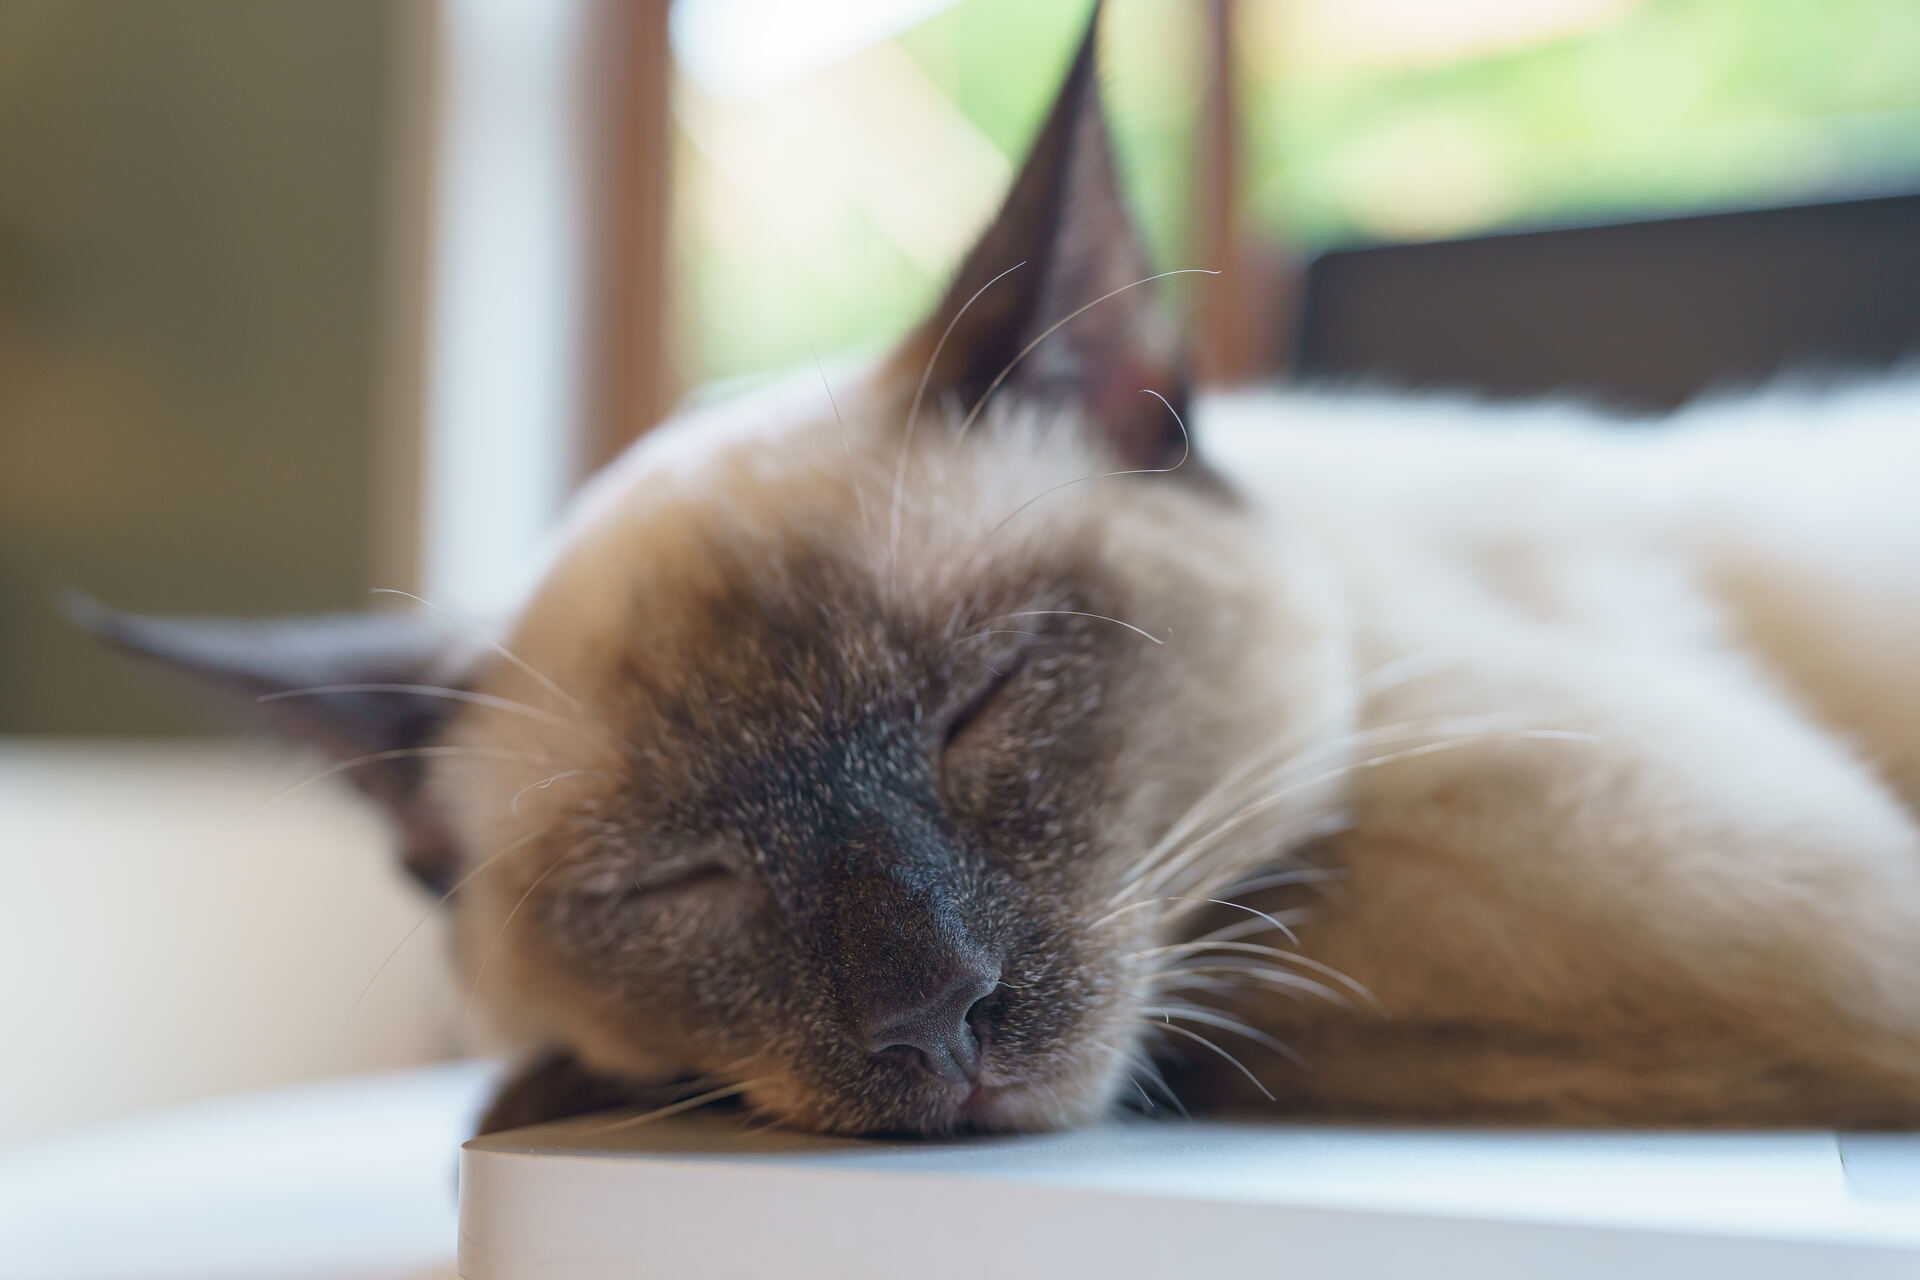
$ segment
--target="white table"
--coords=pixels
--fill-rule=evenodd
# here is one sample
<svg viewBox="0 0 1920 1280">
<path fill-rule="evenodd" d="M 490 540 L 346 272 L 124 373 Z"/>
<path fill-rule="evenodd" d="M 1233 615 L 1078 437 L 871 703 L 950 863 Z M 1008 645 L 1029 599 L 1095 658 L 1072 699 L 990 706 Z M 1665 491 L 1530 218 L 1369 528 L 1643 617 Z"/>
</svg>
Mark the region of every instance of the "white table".
<svg viewBox="0 0 1920 1280">
<path fill-rule="evenodd" d="M 448 1280 L 454 1259 L 456 1161 L 465 1187 L 458 1222 L 460 1264 L 469 1280 L 599 1280 L 603 1277 L 887 1280 L 1250 1277 L 1623 1277 L 1920 1277 L 1920 1136 L 1858 1137 L 1818 1133 L 1691 1135 L 1504 1133 L 1172 1123 L 1115 1125 L 1090 1132 L 949 1144 L 870 1143 L 741 1128 L 735 1115 L 703 1115 L 602 1134 L 603 1116 L 473 1141 L 460 1151 L 495 1072 L 471 1063 L 370 1076 L 174 1108 L 0 1155 L 0 1278 L 39 1280 Z"/>
<path fill-rule="evenodd" d="M 456 1174 L 459 1143 L 469 1135 L 497 1070 L 488 1064 L 459 1063 L 373 1075 L 168 1108 L 0 1154 L 0 1276 L 7 1280 L 429 1280 L 451 1280 L 456 1223 Z"/>
<path fill-rule="evenodd" d="M 1920 1136 L 1836 1137 L 1833 1133 L 1699 1134 L 1461 1132 L 1144 1121 L 1067 1134 L 943 1144 L 874 1143 L 742 1129 L 737 1118 L 705 1114 L 609 1132 L 602 1117 L 470 1141 L 462 1159 L 461 1273 L 470 1280 L 605 1280 L 644 1277 L 996 1280 L 1164 1280 L 1179 1276 L 1381 1279 L 1429 1276 L 1598 1278 L 1709 1277 L 1920 1277 Z"/>
</svg>

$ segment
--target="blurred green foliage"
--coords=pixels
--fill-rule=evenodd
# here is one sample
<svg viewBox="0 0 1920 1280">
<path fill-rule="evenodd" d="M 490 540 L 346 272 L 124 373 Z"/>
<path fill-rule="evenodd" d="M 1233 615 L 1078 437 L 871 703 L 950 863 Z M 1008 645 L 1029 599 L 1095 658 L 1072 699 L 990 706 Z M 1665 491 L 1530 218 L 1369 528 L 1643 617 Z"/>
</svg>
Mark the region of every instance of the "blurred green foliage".
<svg viewBox="0 0 1920 1280">
<path fill-rule="evenodd" d="M 1912 185 L 1920 178 L 1920 4 L 1913 0 L 1646 0 L 1604 24 L 1530 47 L 1425 68 L 1364 71 L 1287 63 L 1283 51 L 1245 49 L 1252 210 L 1299 245 L 1317 247 L 1364 239 L 1468 233 L 1516 223 L 1587 221 L 1706 208 L 1786 202 Z"/>
<path fill-rule="evenodd" d="M 1519 45 L 1433 60 L 1329 56 L 1286 39 L 1287 8 L 1346 0 L 1244 0 L 1239 44 L 1249 222 L 1300 252 L 1363 241 L 1444 237 L 1518 225 L 1594 221 L 1711 208 L 1779 203 L 1920 185 L 1920 0 L 1655 0 L 1595 6 L 1592 20 Z M 860 203 L 799 181 L 774 201 L 728 210 L 682 203 L 679 238 L 686 376 L 694 383 L 808 362 L 809 354 L 868 346 L 893 339 L 933 301 L 951 264 L 915 260 Z M 1190 0 L 1124 0 L 1109 4 L 1103 54 L 1107 101 L 1131 197 L 1157 263 L 1189 266 L 1186 233 L 1202 60 L 1203 6 Z M 1023 153 L 1085 18 L 1083 5 L 1013 0 L 966 0 L 901 35 L 895 45 L 1009 163 Z M 914 122 L 875 108 L 833 147 L 863 149 Z M 942 158 L 931 153 L 881 181 L 922 182 Z M 689 146 L 682 161 L 695 169 L 714 160 Z M 984 217 L 999 193 L 981 192 L 973 216 Z M 858 60 L 819 76 L 857 74 Z"/>
</svg>

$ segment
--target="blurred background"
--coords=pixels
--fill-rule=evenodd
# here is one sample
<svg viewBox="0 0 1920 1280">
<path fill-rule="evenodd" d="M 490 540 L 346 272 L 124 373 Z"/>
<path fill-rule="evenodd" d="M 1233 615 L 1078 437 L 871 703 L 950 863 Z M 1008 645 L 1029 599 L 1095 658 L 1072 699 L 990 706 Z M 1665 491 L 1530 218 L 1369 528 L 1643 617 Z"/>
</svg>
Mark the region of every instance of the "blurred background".
<svg viewBox="0 0 1920 1280">
<path fill-rule="evenodd" d="M 404 588 L 479 621 L 508 605 L 542 531 L 575 482 L 678 401 L 895 338 L 926 305 L 1003 191 L 1087 14 L 1085 3 L 1005 0 L 546 0 L 0 0 L 0 875 L 0 1144 L 159 1103 L 439 1057 L 460 1049 L 459 1000 L 438 970 L 439 940 L 386 862 L 374 819 L 324 785 L 273 798 L 313 766 L 229 740 L 186 692 L 77 639 L 52 606 L 69 585 L 133 610 L 250 614 L 368 608 L 371 588 Z M 1648 223 L 1732 245 L 1747 210 L 1821 205 L 1796 244 L 1855 250 L 1845 312 L 1873 317 L 1882 356 L 1920 336 L 1912 193 L 1920 191 L 1920 5 L 1911 0 L 1111 0 L 1104 59 L 1125 178 L 1158 263 L 1224 271 L 1171 297 L 1217 382 L 1351 366 L 1335 316 L 1382 333 L 1384 311 L 1340 311 L 1342 282 L 1387 265 L 1571 243 L 1508 232 Z M 1777 237 L 1718 262 L 1716 278 L 1749 287 L 1784 258 Z M 1669 402 L 1712 380 L 1707 368 L 1650 397 Z M 1559 310 L 1613 314 L 1579 295 Z"/>
</svg>

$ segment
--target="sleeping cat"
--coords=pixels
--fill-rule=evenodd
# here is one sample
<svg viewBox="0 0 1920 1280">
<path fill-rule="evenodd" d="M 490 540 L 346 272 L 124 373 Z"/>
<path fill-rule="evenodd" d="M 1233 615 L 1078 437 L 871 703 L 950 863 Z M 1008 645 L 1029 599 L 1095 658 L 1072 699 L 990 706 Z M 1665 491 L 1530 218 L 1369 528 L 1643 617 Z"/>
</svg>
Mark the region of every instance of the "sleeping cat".
<svg viewBox="0 0 1920 1280">
<path fill-rule="evenodd" d="M 260 625 L 96 618 L 110 638 L 257 697 L 281 730 L 325 747 L 397 820 L 408 868 L 447 895 L 464 974 L 499 1024 L 534 1051 L 486 1121 L 492 1129 L 642 1098 L 734 1095 L 782 1122 L 848 1133 L 1032 1129 L 1091 1122 L 1116 1107 L 1270 1105 L 1320 1113 L 1571 1122 L 1920 1124 L 1920 380 L 1705 405 L 1657 431 L 1627 431 L 1572 409 L 1282 392 L 1191 398 L 1119 193 L 1095 84 L 1091 31 L 1009 197 L 932 315 L 892 355 L 830 387 L 816 377 L 679 417 L 645 438 L 580 495 L 542 580 L 498 641 L 451 636 L 434 612 Z"/>
</svg>

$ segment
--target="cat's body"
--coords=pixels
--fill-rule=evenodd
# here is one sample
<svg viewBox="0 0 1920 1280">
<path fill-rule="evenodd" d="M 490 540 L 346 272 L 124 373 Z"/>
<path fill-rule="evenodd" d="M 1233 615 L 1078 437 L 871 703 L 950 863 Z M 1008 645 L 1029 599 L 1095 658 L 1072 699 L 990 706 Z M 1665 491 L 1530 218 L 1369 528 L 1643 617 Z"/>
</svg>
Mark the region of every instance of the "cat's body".
<svg viewBox="0 0 1920 1280">
<path fill-rule="evenodd" d="M 411 619 L 258 630 L 104 618 L 118 640 L 271 700 L 282 727 L 333 750 L 400 821 L 408 867 L 449 894 L 462 966 L 481 1002 L 542 1056 L 502 1095 L 492 1125 L 569 1114 L 671 1082 L 735 1093 L 785 1122 L 856 1132 L 1039 1128 L 1095 1119 L 1126 1097 L 1166 1099 L 1153 1056 L 1182 1100 L 1450 1119 L 1920 1124 L 1920 503 L 1920 380 L 1710 406 L 1658 428 L 1603 421 L 1575 410 L 1478 408 L 1437 399 L 1269 394 L 1190 399 L 1117 190 L 1086 42 L 1015 189 L 927 323 L 878 365 L 688 413 L 642 441 L 588 488 L 503 644 L 449 646 Z"/>
<path fill-rule="evenodd" d="M 1786 390 L 1714 401 L 1659 424 L 1626 423 L 1562 406 L 1492 407 L 1421 397 L 1248 395 L 1214 403 L 1198 431 L 1220 468 L 1259 502 L 1283 540 L 1313 546 L 1338 584 L 1359 682 L 1357 727 L 1377 734 L 1376 758 L 1431 739 L 1437 748 L 1356 773 L 1348 829 L 1326 851 L 1343 873 L 1339 904 L 1300 926 L 1304 951 L 1365 983 L 1392 1017 L 1279 1002 L 1260 1020 L 1312 1061 L 1296 1085 L 1313 1104 L 1418 1114 L 1672 1121 L 1887 1121 L 1920 1119 L 1920 501 L 1920 376 L 1825 392 Z M 1565 740 L 1476 729 L 1474 719 L 1569 733 Z M 1393 725 L 1432 726 L 1394 742 Z"/>
<path fill-rule="evenodd" d="M 1254 606 L 1281 629 L 1272 663 L 1250 662 L 1213 728 L 1244 735 L 1246 757 L 1275 763 L 1222 790 L 1227 814 L 1291 792 L 1249 826 L 1277 843 L 1263 864 L 1229 843 L 1243 880 L 1301 864 L 1326 876 L 1236 899 L 1289 921 L 1320 991 L 1239 978 L 1264 952 L 1213 951 L 1201 982 L 1234 988 L 1221 1006 L 1300 1055 L 1296 1063 L 1231 1030 L 1198 1025 L 1259 1079 L 1198 1049 L 1177 1081 L 1183 1098 L 1340 1113 L 1588 1122 L 1920 1122 L 1920 526 L 1920 378 L 1909 376 L 1823 391 L 1795 388 L 1719 399 L 1663 422 L 1632 422 L 1565 404 L 1498 406 L 1433 396 L 1280 392 L 1201 397 L 1190 415 L 1197 447 L 1243 503 L 1227 536 L 1258 548 L 1208 584 L 1210 609 Z M 833 481 L 843 426 L 811 375 L 768 394 L 691 416 L 637 447 L 587 496 L 567 545 L 593 570 L 655 556 L 635 514 L 727 471 L 763 469 L 772 484 L 792 483 L 791 450 Z M 1101 469 L 1071 456 L 987 498 L 975 536 L 1054 487 Z M 1265 948 L 1283 940 L 1263 922 L 1225 909 L 1198 912 L 1162 946 L 1225 928 L 1228 942 Z M 540 625 L 576 635 L 602 629 L 551 585 Z M 1183 621 L 1175 610 L 1128 615 L 1180 661 Z M 1174 733 L 1148 743 L 1160 773 L 1177 773 L 1189 744 Z M 578 546 L 624 526 L 633 542 L 579 556 Z M 878 518 L 887 476 L 873 473 L 869 517 Z M 1091 485 L 1153 485 L 1153 478 L 1107 477 Z M 523 634 L 518 651 L 546 655 L 540 638 Z"/>
</svg>

